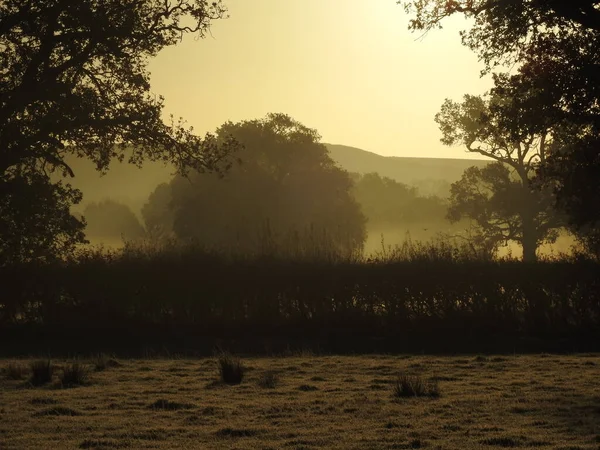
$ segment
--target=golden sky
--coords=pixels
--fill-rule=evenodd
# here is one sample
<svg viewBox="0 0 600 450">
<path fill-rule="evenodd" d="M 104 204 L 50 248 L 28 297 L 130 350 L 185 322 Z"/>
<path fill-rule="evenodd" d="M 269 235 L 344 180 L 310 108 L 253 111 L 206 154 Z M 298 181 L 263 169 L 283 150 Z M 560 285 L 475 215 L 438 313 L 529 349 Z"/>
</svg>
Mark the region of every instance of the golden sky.
<svg viewBox="0 0 600 450">
<path fill-rule="evenodd" d="M 490 88 L 490 80 L 478 77 L 482 66 L 473 53 L 461 46 L 458 31 L 469 25 L 461 19 L 447 22 L 443 30 L 435 30 L 423 37 L 407 30 L 408 17 L 395 0 L 225 0 L 231 17 L 214 23 L 209 36 L 201 41 L 188 36 L 178 46 L 165 49 L 150 65 L 153 92 L 166 96 L 166 112 L 183 117 L 199 132 L 213 131 L 224 122 L 260 118 L 270 112 L 284 112 L 321 133 L 323 142 L 353 146 L 384 155 L 462 158 L 471 156 L 461 148 L 448 148 L 439 143 L 440 135 L 433 118 L 446 97 L 459 100 L 464 93 L 481 94 Z"/>
</svg>

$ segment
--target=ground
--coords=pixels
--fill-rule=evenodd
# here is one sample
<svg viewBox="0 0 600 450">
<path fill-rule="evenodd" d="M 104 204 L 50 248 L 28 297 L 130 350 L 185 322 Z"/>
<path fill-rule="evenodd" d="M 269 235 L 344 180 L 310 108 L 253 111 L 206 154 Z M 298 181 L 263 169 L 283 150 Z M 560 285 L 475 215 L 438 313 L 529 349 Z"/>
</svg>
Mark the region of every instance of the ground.
<svg viewBox="0 0 600 450">
<path fill-rule="evenodd" d="M 216 359 L 157 359 L 135 360 L 117 359 L 118 364 L 92 373 L 88 385 L 69 388 L 62 387 L 59 379 L 65 360 L 54 361 L 58 368 L 52 383 L 41 387 L 33 387 L 25 380 L 9 380 L 6 374 L 0 375 L 0 449 L 72 449 L 76 448 L 187 449 L 402 449 L 419 448 L 442 449 L 497 449 L 506 447 L 575 450 L 600 448 L 600 355 L 521 355 L 440 357 L 432 356 L 326 356 L 304 354 L 269 358 L 243 358 L 248 370 L 241 385 L 219 384 Z M 437 382 L 440 397 L 396 398 L 392 390 L 399 374 L 417 375 L 427 382 Z M 275 372 L 276 387 L 263 387 L 260 382 L 267 372 Z M 0 367 L 17 364 L 28 368 L 30 360 L 0 360 Z"/>
</svg>

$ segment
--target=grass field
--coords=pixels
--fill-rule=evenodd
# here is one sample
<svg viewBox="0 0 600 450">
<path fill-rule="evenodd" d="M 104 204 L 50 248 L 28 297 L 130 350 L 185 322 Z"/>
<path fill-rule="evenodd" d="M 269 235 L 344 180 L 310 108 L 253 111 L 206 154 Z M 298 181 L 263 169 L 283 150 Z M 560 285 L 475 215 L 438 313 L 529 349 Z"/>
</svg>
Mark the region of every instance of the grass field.
<svg viewBox="0 0 600 450">
<path fill-rule="evenodd" d="M 67 388 L 61 385 L 62 371 L 70 362 L 56 359 L 53 380 L 37 388 L 29 382 L 31 360 L 0 360 L 0 449 L 148 449 L 152 448 L 223 449 L 398 449 L 427 448 L 436 449 L 505 448 L 600 449 L 600 355 L 550 355 L 456 356 L 327 356 L 303 355 L 269 358 L 247 358 L 242 361 L 247 368 L 242 384 L 230 385 L 220 383 L 217 359 L 173 359 L 117 360 L 101 371 L 94 371 L 91 360 L 89 381 L 82 386 Z M 420 376 L 424 382 L 437 384 L 439 396 L 395 397 L 394 388 L 399 374 Z"/>
</svg>

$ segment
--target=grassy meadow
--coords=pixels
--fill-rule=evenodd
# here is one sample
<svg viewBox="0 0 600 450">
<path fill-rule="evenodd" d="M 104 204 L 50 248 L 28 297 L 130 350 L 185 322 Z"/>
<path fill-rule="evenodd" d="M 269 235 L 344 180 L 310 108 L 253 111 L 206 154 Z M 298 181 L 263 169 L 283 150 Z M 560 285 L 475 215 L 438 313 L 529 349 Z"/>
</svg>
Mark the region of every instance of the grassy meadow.
<svg viewBox="0 0 600 450">
<path fill-rule="evenodd" d="M 46 361 L 32 369 L 33 359 L 0 360 L 0 449 L 175 449 L 403 449 L 420 448 L 443 449 L 529 448 L 575 450 L 600 448 L 600 354 L 553 355 L 443 356 L 325 356 L 306 353 L 274 357 L 243 358 L 243 380 L 235 379 L 237 367 L 222 380 L 218 358 L 116 359 L 101 357 L 91 360 L 52 360 L 50 372 Z M 398 383 L 400 375 L 413 387 L 422 387 L 424 396 L 418 396 Z"/>
</svg>

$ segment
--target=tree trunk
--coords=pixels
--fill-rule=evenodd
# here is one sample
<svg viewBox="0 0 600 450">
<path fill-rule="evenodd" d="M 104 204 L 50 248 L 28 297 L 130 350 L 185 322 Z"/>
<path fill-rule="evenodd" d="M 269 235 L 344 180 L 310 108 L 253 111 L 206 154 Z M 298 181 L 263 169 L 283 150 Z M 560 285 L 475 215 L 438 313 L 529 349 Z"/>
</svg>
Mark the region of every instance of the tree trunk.
<svg viewBox="0 0 600 450">
<path fill-rule="evenodd" d="M 523 262 L 533 262 L 537 261 L 537 257 L 536 253 L 537 247 L 537 234 L 533 216 L 530 211 L 524 211 L 521 216 L 522 218 L 522 237 L 521 241 L 523 252 Z"/>
</svg>

